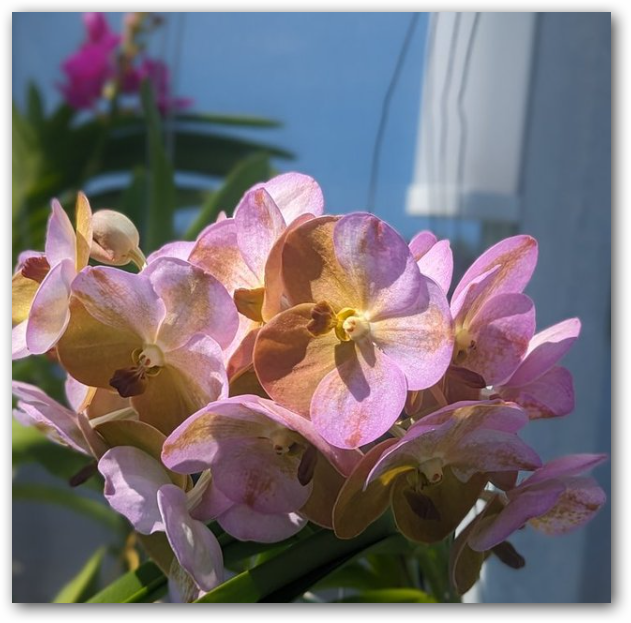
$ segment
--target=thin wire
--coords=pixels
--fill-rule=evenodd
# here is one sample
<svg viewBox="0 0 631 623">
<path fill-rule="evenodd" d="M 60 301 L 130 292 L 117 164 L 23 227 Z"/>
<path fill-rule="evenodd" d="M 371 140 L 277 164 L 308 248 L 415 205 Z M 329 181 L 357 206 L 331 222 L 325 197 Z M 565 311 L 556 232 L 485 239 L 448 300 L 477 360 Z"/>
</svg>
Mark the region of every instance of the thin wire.
<svg viewBox="0 0 631 623">
<path fill-rule="evenodd" d="M 419 16 L 419 13 L 413 13 L 400 51 L 395 66 L 388 88 L 385 94 L 382 106 L 381 115 L 375 141 L 373 152 L 367 206 L 368 212 L 373 212 L 375 201 L 379 168 L 380 156 L 385 129 L 387 122 L 391 100 L 399 78 L 403 64 L 405 60 Z"/>
<path fill-rule="evenodd" d="M 446 155 L 447 147 L 448 129 L 449 131 L 447 108 L 449 94 L 451 90 L 451 86 L 455 62 L 455 52 L 460 27 L 461 13 L 457 12 L 455 17 L 453 29 L 451 35 L 448 61 L 443 88 L 441 95 L 440 106 L 442 117 L 440 125 L 439 161 L 440 169 L 440 180 L 442 188 L 443 200 L 446 204 L 445 198 L 446 184 L 446 173 L 447 159 Z"/>
<path fill-rule="evenodd" d="M 461 224 L 463 208 L 463 190 L 465 157 L 468 137 L 468 122 L 464 105 L 464 98 L 468 83 L 473 47 L 477 32 L 479 23 L 480 13 L 476 12 L 473 19 L 466 48 L 461 81 L 457 97 L 457 109 L 460 122 L 460 142 L 458 155 L 457 176 L 458 207 L 457 211 L 456 228 L 455 239 L 459 240 L 461 232 Z"/>
<path fill-rule="evenodd" d="M 427 71 L 425 91 L 423 95 L 423 108 L 427 108 L 427 123 L 423 126 L 425 134 L 421 136 L 421 140 L 426 140 L 428 149 L 424 151 L 427 155 L 427 184 L 429 189 L 430 201 L 434 205 L 434 164 L 433 141 L 433 109 L 431 95 L 433 91 L 433 80 L 434 76 L 433 65 L 433 58 L 436 32 L 438 23 L 441 13 L 437 11 L 430 20 L 430 26 L 426 49 L 426 63 Z M 435 214 L 431 209 L 427 217 L 429 230 L 433 230 L 435 225 Z M 425 110 L 423 110 L 421 115 L 425 116 Z"/>
</svg>

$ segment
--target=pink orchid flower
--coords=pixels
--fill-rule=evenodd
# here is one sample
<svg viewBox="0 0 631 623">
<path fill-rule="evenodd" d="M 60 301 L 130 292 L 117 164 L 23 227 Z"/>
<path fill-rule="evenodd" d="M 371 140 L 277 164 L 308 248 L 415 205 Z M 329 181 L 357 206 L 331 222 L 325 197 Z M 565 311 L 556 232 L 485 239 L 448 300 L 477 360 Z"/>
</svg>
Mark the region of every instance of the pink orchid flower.
<svg viewBox="0 0 631 623">
<path fill-rule="evenodd" d="M 215 518 L 225 531 L 242 540 L 273 542 L 287 538 L 301 529 L 308 519 L 331 527 L 330 515 L 335 497 L 343 481 L 342 475 L 350 473 L 361 455 L 355 452 L 334 448 L 318 435 L 308 420 L 257 396 L 244 395 L 210 404 L 189 418 L 168 437 L 163 447 L 162 460 L 166 466 L 179 473 L 192 474 L 208 468 L 212 469 L 214 490 L 206 505 L 207 518 Z"/>
<path fill-rule="evenodd" d="M 225 396 L 227 392 L 227 381 L 221 348 L 230 344 L 237 328 L 237 313 L 232 300 L 224 288 L 215 278 L 189 263 L 172 258 L 162 258 L 137 275 L 108 267 L 87 268 L 78 275 L 73 283 L 70 307 L 71 319 L 65 335 L 58 345 L 58 355 L 63 366 L 73 377 L 88 386 L 117 390 L 122 397 L 129 397 L 141 420 L 168 434 L 188 416 L 209 402 Z"/>
<path fill-rule="evenodd" d="M 234 298 L 240 313 L 240 326 L 232 346 L 228 351 L 230 357 L 241 347 L 242 352 L 235 357 L 235 361 L 229 368 L 230 377 L 251 364 L 254 338 L 263 321 L 267 321 L 279 311 L 282 303 L 282 283 L 280 279 L 280 255 L 283 241 L 288 232 L 304 221 L 322 214 L 324 201 L 320 186 L 309 176 L 292 172 L 277 176 L 267 182 L 256 185 L 246 192 L 236 208 L 233 218 L 225 218 L 208 227 L 199 237 L 188 259 L 217 278 Z M 174 247 L 173 251 L 180 251 L 182 247 Z"/>
<path fill-rule="evenodd" d="M 424 389 L 436 383 L 445 373 L 453 351 L 453 328 L 445 294 L 435 282 L 422 276 L 406 243 L 389 225 L 371 214 L 355 213 L 342 217 L 320 217 L 304 223 L 287 235 L 282 254 L 282 275 L 287 301 L 292 307 L 275 316 L 259 332 L 254 351 L 254 367 L 264 390 L 278 403 L 312 420 L 316 429 L 331 444 L 344 448 L 355 448 L 373 441 L 387 431 L 401 414 L 408 390 Z"/>
<path fill-rule="evenodd" d="M 167 470 L 151 455 L 135 447 L 129 446 L 121 446 L 108 450 L 99 461 L 98 468 L 105 480 L 104 494 L 112 508 L 127 518 L 139 534 L 147 535 L 163 531 L 180 566 L 192 579 L 200 591 L 209 591 L 223 582 L 223 557 L 220 545 L 211 530 L 202 522 L 193 517 L 192 513 L 200 502 L 204 491 L 210 483 L 210 473 L 203 474 L 194 487 L 186 492 L 172 480 Z"/>
<path fill-rule="evenodd" d="M 455 321 L 456 339 L 453 361 L 454 365 L 473 371 L 482 377 L 488 386 L 499 384 L 509 378 L 522 360 L 535 329 L 535 309 L 532 300 L 522 293 L 534 270 L 537 259 L 537 243 L 531 236 L 520 235 L 505 239 L 484 252 L 467 271 L 455 289 L 451 301 L 451 311 Z"/>
<path fill-rule="evenodd" d="M 84 13 L 83 18 L 87 34 L 87 40 L 78 50 L 64 61 L 62 68 L 66 76 L 66 82 L 59 87 L 69 105 L 76 109 L 90 109 L 102 96 L 103 90 L 107 82 L 115 77 L 116 71 L 114 60 L 114 51 L 120 41 L 120 37 L 111 31 L 103 13 Z"/>
<path fill-rule="evenodd" d="M 576 454 L 552 460 L 536 471 L 518 486 L 500 497 L 504 507 L 496 514 L 489 516 L 475 526 L 468 539 L 468 546 L 476 551 L 486 551 L 501 543 L 514 532 L 528 523 L 534 528 L 549 535 L 560 535 L 576 530 L 592 519 L 597 512 L 606 501 L 605 493 L 595 480 L 581 475 L 607 460 L 607 456 L 603 454 Z"/>
<path fill-rule="evenodd" d="M 451 283 L 453 271 L 453 254 L 450 245 L 449 240 L 444 240 L 438 241 L 437 237 L 430 231 L 421 231 L 410 242 L 409 247 L 420 270 L 423 275 L 432 279 L 439 285 L 446 295 Z"/>
<path fill-rule="evenodd" d="M 79 193 L 76 205 L 76 233 L 67 215 L 57 200 L 52 201 L 52 213 L 48 222 L 44 254 L 33 252 L 24 254 L 12 281 L 13 315 L 12 348 L 12 359 L 19 359 L 32 354 L 43 354 L 55 346 L 65 331 L 70 318 L 69 301 L 71 285 L 78 272 L 87 265 L 92 241 L 91 210 L 88 200 L 83 193 Z"/>
<path fill-rule="evenodd" d="M 572 376 L 568 369 L 555 365 L 567 352 L 578 337 L 582 326 L 578 318 L 573 318 L 561 322 L 535 335 L 529 344 L 525 357 L 510 378 L 493 389 L 505 400 L 514 401 L 527 410 L 531 419 L 562 416 L 571 412 L 574 407 L 574 390 Z"/>
<path fill-rule="evenodd" d="M 516 435 L 529 420 L 525 412 L 516 405 L 495 402 L 462 402 L 442 409 L 414 424 L 400 440 L 390 439 L 377 445 L 367 453 L 343 487 L 335 506 L 333 520 L 336 534 L 342 538 L 351 538 L 360 533 L 391 505 L 398 528 L 407 538 L 422 542 L 434 542 L 442 539 L 455 529 L 472 507 L 489 479 L 489 474 L 535 469 L 541 465 L 538 455 Z"/>
</svg>

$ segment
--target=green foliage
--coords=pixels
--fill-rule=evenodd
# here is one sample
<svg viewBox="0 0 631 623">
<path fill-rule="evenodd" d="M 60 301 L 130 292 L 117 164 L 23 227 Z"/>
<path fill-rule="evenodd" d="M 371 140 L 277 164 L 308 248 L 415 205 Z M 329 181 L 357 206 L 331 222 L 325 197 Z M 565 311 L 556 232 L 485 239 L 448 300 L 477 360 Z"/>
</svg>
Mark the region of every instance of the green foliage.
<svg viewBox="0 0 631 623">
<path fill-rule="evenodd" d="M 337 603 L 436 603 L 436 600 L 423 591 L 417 589 L 405 588 L 393 588 L 389 589 L 368 590 L 351 596 L 336 600 Z"/>
<path fill-rule="evenodd" d="M 62 589 L 54 599 L 54 603 L 77 603 L 86 601 L 92 595 L 96 592 L 98 578 L 102 565 L 106 551 L 105 547 L 101 547 L 91 556 L 76 576 L 69 581 Z"/>
<path fill-rule="evenodd" d="M 137 603 L 149 601 L 149 599 L 157 598 L 166 591 L 166 578 L 160 569 L 152 562 L 146 562 L 136 569 L 125 574 L 95 595 L 88 599 L 88 603 Z"/>
</svg>

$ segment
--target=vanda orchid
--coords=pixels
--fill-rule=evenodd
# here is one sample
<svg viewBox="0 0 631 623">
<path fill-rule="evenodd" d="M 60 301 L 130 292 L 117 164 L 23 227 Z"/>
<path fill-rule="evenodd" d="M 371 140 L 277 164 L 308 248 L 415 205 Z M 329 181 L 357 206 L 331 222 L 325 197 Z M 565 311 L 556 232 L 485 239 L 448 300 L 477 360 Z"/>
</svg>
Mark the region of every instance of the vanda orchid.
<svg viewBox="0 0 631 623">
<path fill-rule="evenodd" d="M 85 466 L 71 481 L 74 487 L 100 477 L 106 502 L 127 521 L 132 549 L 138 543 L 153 562 L 133 576 L 142 583 L 150 569 L 152 588 L 143 594 L 175 601 L 251 601 L 295 599 L 345 563 L 367 575 L 371 559 L 362 553 L 378 543 L 384 553 L 393 534 L 403 535 L 406 554 L 426 578 L 418 552 L 450 552 L 444 557 L 445 593 L 419 580 L 412 587 L 426 601 L 443 601 L 474 586 L 484 561 L 491 553 L 511 567 L 523 567 L 524 559 L 506 539 L 526 525 L 549 534 L 565 533 L 587 523 L 607 501 L 596 481 L 581 475 L 606 460 L 605 455 L 577 454 L 544 462 L 520 434 L 541 419 L 568 415 L 575 404 L 571 370 L 557 365 L 580 334 L 581 322 L 573 317 L 537 332 L 534 302 L 524 292 L 537 264 L 537 242 L 526 234 L 504 239 L 483 253 L 463 275 L 450 296 L 454 264 L 450 243 L 425 230 L 408 241 L 383 220 L 370 213 L 325 214 L 323 192 L 313 177 L 287 172 L 248 190 L 233 211 L 207 226 L 195 240 L 172 241 L 145 257 L 137 228 L 125 215 L 108 209 L 93 211 L 84 193 L 78 195 L 74 228 L 61 203 L 53 201 L 44 252 L 23 251 L 13 277 L 13 358 L 44 355 L 66 374 L 66 405 L 29 382 L 14 380 L 15 419 L 84 457 Z M 108 37 L 101 24 L 93 23 L 90 37 Z"/>
</svg>

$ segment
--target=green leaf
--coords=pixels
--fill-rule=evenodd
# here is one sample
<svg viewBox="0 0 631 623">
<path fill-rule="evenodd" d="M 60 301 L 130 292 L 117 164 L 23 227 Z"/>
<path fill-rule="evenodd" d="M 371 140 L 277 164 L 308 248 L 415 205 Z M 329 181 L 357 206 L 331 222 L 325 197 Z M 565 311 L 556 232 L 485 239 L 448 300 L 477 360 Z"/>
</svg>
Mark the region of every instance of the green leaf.
<svg viewBox="0 0 631 623">
<path fill-rule="evenodd" d="M 147 235 L 146 246 L 148 251 L 152 251 L 158 248 L 173 238 L 173 221 L 175 205 L 175 192 L 173 168 L 167 156 L 164 146 L 161 133 L 161 119 L 156 105 L 152 85 L 146 79 L 141 86 L 141 98 L 147 126 L 149 166 L 149 195 L 147 219 Z"/>
<path fill-rule="evenodd" d="M 28 88 L 27 95 L 27 118 L 34 127 L 41 126 L 44 120 L 44 115 L 43 104 L 41 94 L 36 84 L 30 81 Z"/>
<path fill-rule="evenodd" d="M 435 599 L 426 593 L 417 589 L 405 588 L 392 588 L 388 589 L 367 590 L 352 596 L 337 600 L 336 603 L 436 603 Z"/>
<path fill-rule="evenodd" d="M 283 125 L 278 121 L 260 117 L 245 115 L 217 114 L 215 113 L 188 113 L 186 114 L 180 114 L 175 117 L 175 122 L 183 122 L 206 123 L 212 124 L 245 127 L 275 128 Z"/>
<path fill-rule="evenodd" d="M 127 528 L 125 521 L 122 517 L 114 512 L 102 502 L 82 496 L 75 490 L 36 484 L 19 484 L 13 483 L 12 495 L 14 501 L 31 501 L 43 503 L 49 503 L 64 507 L 79 513 L 101 523 L 116 532 L 124 532 Z"/>
<path fill-rule="evenodd" d="M 167 589 L 167 578 L 153 562 L 149 561 L 144 563 L 134 571 L 130 571 L 119 578 L 88 600 L 88 603 L 135 603 L 155 600 L 165 593 Z"/>
<path fill-rule="evenodd" d="M 351 540 L 341 540 L 336 538 L 332 531 L 322 530 L 295 544 L 272 559 L 254 568 L 235 576 L 197 600 L 201 603 L 215 602 L 224 603 L 247 603 L 260 602 L 282 592 L 285 600 L 297 596 L 351 558 L 389 537 L 394 533 L 394 528 L 388 516 L 384 516 L 381 520 L 374 523 L 362 534 Z M 293 586 L 293 592 L 286 589 Z"/>
<path fill-rule="evenodd" d="M 221 188 L 210 195 L 204 204 L 195 220 L 184 235 L 184 239 L 193 241 L 206 226 L 215 221 L 221 210 L 225 210 L 229 217 L 233 212 L 237 204 L 247 190 L 256 183 L 267 180 L 271 175 L 269 156 L 264 153 L 258 153 L 250 156 L 239 163 L 230 173 Z"/>
<path fill-rule="evenodd" d="M 98 578 L 106 551 L 106 547 L 101 547 L 91 556 L 76 576 L 65 585 L 54 599 L 53 603 L 76 603 L 83 602 L 94 594 L 98 582 Z"/>
</svg>

